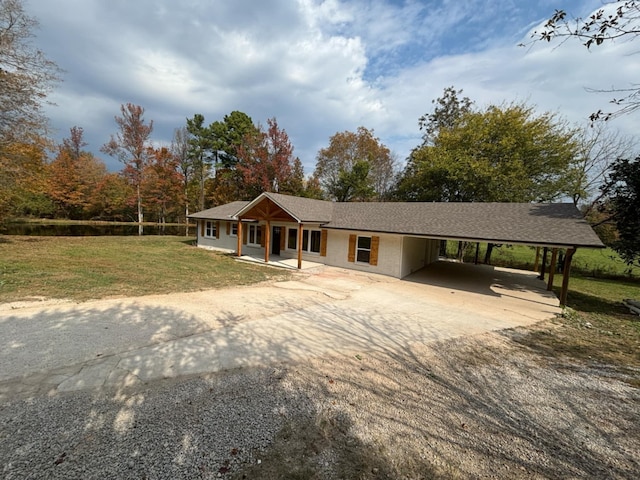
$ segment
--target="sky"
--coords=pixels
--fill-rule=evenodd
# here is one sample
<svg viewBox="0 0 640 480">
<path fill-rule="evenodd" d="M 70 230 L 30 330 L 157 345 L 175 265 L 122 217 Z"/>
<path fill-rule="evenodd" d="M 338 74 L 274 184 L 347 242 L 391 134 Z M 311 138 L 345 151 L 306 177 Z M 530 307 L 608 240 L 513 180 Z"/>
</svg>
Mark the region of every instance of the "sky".
<svg viewBox="0 0 640 480">
<path fill-rule="evenodd" d="M 314 171 L 317 151 L 327 146 L 333 134 L 366 126 L 392 151 L 401 167 L 412 149 L 421 143 L 418 118 L 432 109 L 432 100 L 441 96 L 445 88 L 453 85 L 481 107 L 525 101 L 539 112 L 553 111 L 575 126 L 586 126 L 590 112 L 609 108 L 610 93 L 590 93 L 588 89 L 629 88 L 640 78 L 640 63 L 632 42 L 621 41 L 588 50 L 577 41 L 519 46 L 521 42 L 530 43 L 531 32 L 560 8 L 574 17 L 585 17 L 601 5 L 600 0 L 232 0 L 24 0 L 25 10 L 41 23 L 33 42 L 66 72 L 50 96 L 55 105 L 45 108 L 57 140 L 68 137 L 71 126 L 83 127 L 88 149 L 102 159 L 113 172 L 123 166 L 98 150 L 117 130 L 114 119 L 123 103 L 132 103 L 145 107 L 145 119 L 154 121 L 153 141 L 156 146 L 169 145 L 174 131 L 197 113 L 203 114 L 208 125 L 237 109 L 249 115 L 257 125 L 274 116 L 288 135 L 308 175 Z M 610 127 L 631 136 L 640 130 L 640 113 L 614 119 Z"/>
</svg>

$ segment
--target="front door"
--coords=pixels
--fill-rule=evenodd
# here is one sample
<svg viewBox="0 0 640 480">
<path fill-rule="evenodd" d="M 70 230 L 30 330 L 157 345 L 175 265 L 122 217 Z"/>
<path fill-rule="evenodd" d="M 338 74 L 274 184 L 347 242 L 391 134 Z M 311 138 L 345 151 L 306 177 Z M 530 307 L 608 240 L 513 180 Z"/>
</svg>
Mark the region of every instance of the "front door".
<svg viewBox="0 0 640 480">
<path fill-rule="evenodd" d="M 272 229 L 272 234 L 271 245 L 272 243 L 271 253 L 274 255 L 279 255 L 280 253 L 281 237 L 281 227 L 274 226 Z"/>
</svg>

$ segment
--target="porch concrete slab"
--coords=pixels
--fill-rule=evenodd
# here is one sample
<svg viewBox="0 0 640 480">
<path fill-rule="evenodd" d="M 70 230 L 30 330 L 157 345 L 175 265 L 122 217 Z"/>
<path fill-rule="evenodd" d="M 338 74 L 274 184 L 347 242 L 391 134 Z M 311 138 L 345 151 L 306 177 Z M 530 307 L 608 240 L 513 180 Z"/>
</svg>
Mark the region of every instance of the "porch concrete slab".
<svg viewBox="0 0 640 480">
<path fill-rule="evenodd" d="M 266 365 L 346 352 L 362 352 L 374 350 L 401 351 L 416 343 L 427 343 L 455 337 L 526 325 L 550 318 L 560 312 L 557 299 L 534 274 L 513 270 L 440 262 L 414 274 L 404 280 L 328 267 L 309 273 L 297 273 L 294 280 L 266 286 L 241 287 L 212 291 L 92 302 L 76 305 L 26 308 L 15 311 L 0 311 L 0 358 L 6 369 L 0 381 L 0 399 L 6 397 L 13 381 L 16 392 L 28 392 L 35 380 L 49 389 L 57 382 L 58 392 L 106 386 L 125 387 L 164 378 L 207 373 L 233 368 Z M 47 339 L 57 342 L 56 349 L 42 350 Z M 76 328 L 82 332 L 82 339 L 72 333 Z"/>
<path fill-rule="evenodd" d="M 265 265 L 282 268 L 298 270 L 298 264 L 297 259 L 280 257 L 273 255 L 270 256 L 269 262 L 265 262 L 264 257 L 249 255 L 244 255 L 235 258 L 240 261 Z M 301 270 L 307 270 L 325 266 L 324 264 L 305 260 L 302 260 L 301 265 Z"/>
</svg>

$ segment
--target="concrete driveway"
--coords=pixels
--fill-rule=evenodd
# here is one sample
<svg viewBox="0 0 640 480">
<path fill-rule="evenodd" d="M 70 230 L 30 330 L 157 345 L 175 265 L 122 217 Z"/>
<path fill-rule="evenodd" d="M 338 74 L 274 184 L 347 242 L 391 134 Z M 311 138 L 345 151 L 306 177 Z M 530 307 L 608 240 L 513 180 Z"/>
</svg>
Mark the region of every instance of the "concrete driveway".
<svg viewBox="0 0 640 480">
<path fill-rule="evenodd" d="M 446 262 L 439 262 L 403 280 L 323 266 L 314 273 L 298 273 L 292 281 L 201 292 L 102 300 L 83 303 L 52 302 L 35 305 L 0 304 L 0 399 L 17 392 L 25 394 L 75 390 L 105 386 L 133 386 L 157 379 L 212 372 L 226 369 L 302 360 L 309 357 L 379 350 L 402 350 L 414 343 L 428 343 L 458 336 L 526 325 L 550 318 L 560 312 L 557 298 L 544 289 L 545 285 L 530 272 Z"/>
</svg>

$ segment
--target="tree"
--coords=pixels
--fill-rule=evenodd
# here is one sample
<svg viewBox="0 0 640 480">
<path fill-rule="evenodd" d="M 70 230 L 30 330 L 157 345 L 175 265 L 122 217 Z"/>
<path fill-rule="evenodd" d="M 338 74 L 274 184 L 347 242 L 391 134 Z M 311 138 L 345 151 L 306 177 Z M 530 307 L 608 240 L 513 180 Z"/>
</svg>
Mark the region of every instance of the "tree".
<svg viewBox="0 0 640 480">
<path fill-rule="evenodd" d="M 120 131 L 111 137 L 110 141 L 101 148 L 102 152 L 115 157 L 125 165 L 123 173 L 128 178 L 135 190 L 138 222 L 141 230 L 143 219 L 142 185 L 148 162 L 148 144 L 150 135 L 153 130 L 153 120 L 146 124 L 144 118 L 144 107 L 129 103 L 121 106 L 122 117 L 115 116 L 115 121 Z"/>
<path fill-rule="evenodd" d="M 174 134 L 170 149 L 177 162 L 176 170 L 180 175 L 182 182 L 185 222 L 185 236 L 189 235 L 188 217 L 189 213 L 189 185 L 192 178 L 193 170 L 193 161 L 189 154 L 189 133 L 186 127 L 184 126 L 174 130 Z"/>
<path fill-rule="evenodd" d="M 514 104 L 505 107 L 489 106 L 485 111 L 471 111 L 463 114 L 452 127 L 440 129 L 433 146 L 422 146 L 413 151 L 398 186 L 399 199 L 410 201 L 518 202 L 550 201 L 565 195 L 569 188 L 568 172 L 574 163 L 578 153 L 575 131 L 571 130 L 551 113 L 536 115 L 531 107 L 521 104 Z"/>
<path fill-rule="evenodd" d="M 27 142 L 13 142 L 0 149 L 0 222 L 9 216 L 18 215 L 51 215 L 53 208 L 46 194 L 46 150 L 49 146 L 49 141 L 41 137 L 33 137 Z"/>
<path fill-rule="evenodd" d="M 86 144 L 83 139 L 83 128 L 74 126 L 70 130 L 70 137 L 63 140 L 62 144 L 58 146 L 58 152 L 55 159 L 48 165 L 47 193 L 57 208 L 57 212 L 66 218 L 72 218 L 77 219 L 85 217 L 90 207 L 94 190 L 106 174 L 106 168 L 104 164 L 90 153 L 82 150 Z"/>
<path fill-rule="evenodd" d="M 247 193 L 243 184 L 243 175 L 238 171 L 237 166 L 240 160 L 239 153 L 241 149 L 246 150 L 251 147 L 246 141 L 253 142 L 259 134 L 258 129 L 251 118 L 245 113 L 238 111 L 233 111 L 229 114 L 224 116 L 223 120 L 213 122 L 209 127 L 212 137 L 216 169 L 214 178 L 211 184 L 210 197 L 216 205 L 246 197 Z"/>
<path fill-rule="evenodd" d="M 640 265 L 640 207 L 640 156 L 633 160 L 619 159 L 612 165 L 608 180 L 602 188 L 604 199 L 601 204 L 601 209 L 608 213 L 608 220 L 615 224 L 619 237 L 613 242 L 612 246 L 629 266 L 634 265 Z"/>
<path fill-rule="evenodd" d="M 452 128 L 463 115 L 469 113 L 472 109 L 473 103 L 468 97 L 458 98 L 458 95 L 462 94 L 462 89 L 456 91 L 454 87 L 451 86 L 444 89 L 443 96 L 431 101 L 435 106 L 433 112 L 420 117 L 418 121 L 420 130 L 424 131 L 423 136 L 423 142 L 422 146 L 432 145 L 437 137 L 440 130 Z"/>
<path fill-rule="evenodd" d="M 204 116 L 196 113 L 192 119 L 187 119 L 187 123 L 186 128 L 189 135 L 188 144 L 189 144 L 188 155 L 195 180 L 198 182 L 198 204 L 199 210 L 205 209 L 205 186 L 206 180 L 209 176 L 212 167 L 214 144 L 211 128 L 204 125 Z"/>
<path fill-rule="evenodd" d="M 356 160 L 350 170 L 340 169 L 337 181 L 333 190 L 333 194 L 337 202 L 358 201 L 366 201 L 372 197 L 375 193 L 373 188 L 369 179 L 370 165 L 366 160 Z"/>
<path fill-rule="evenodd" d="M 238 161 L 236 167 L 243 179 L 245 198 L 252 198 L 263 192 L 294 193 L 287 189 L 291 184 L 295 159 L 293 155 L 293 147 L 285 130 L 280 129 L 275 118 L 267 119 L 268 128 L 264 132 L 260 126 L 256 134 L 251 132 L 245 137 L 243 144 L 237 150 Z"/>
<path fill-rule="evenodd" d="M 168 215 L 176 210 L 175 206 L 183 202 L 183 179 L 180 173 L 177 171 L 179 160 L 170 149 L 165 147 L 155 148 L 150 147 L 148 151 L 149 162 L 144 179 L 143 188 L 143 195 L 145 202 L 145 207 L 153 209 L 156 213 L 158 222 L 164 224 Z"/>
<path fill-rule="evenodd" d="M 301 161 L 298 157 L 295 157 L 291 166 L 291 175 L 283 182 L 282 193 L 285 193 L 296 196 L 305 196 L 305 187 L 304 168 Z"/>
<path fill-rule="evenodd" d="M 128 220 L 131 216 L 135 214 L 135 207 L 131 201 L 135 196 L 135 192 L 129 180 L 121 173 L 107 173 L 97 186 L 93 194 L 90 209 L 92 216 L 110 220 L 119 221 Z"/>
<path fill-rule="evenodd" d="M 47 120 L 41 110 L 42 104 L 53 85 L 60 80 L 60 70 L 55 63 L 47 59 L 43 52 L 32 46 L 31 40 L 34 36 L 33 32 L 38 26 L 37 20 L 25 14 L 22 0 L 0 0 L 0 151 L 13 141 L 24 141 L 25 134 L 41 136 L 45 133 Z"/>
<path fill-rule="evenodd" d="M 330 138 L 329 146 L 319 151 L 314 175 L 319 181 L 327 196 L 333 199 L 345 198 L 345 192 L 354 189 L 345 189 L 346 185 L 354 182 L 357 177 L 364 181 L 367 185 L 359 185 L 358 192 L 362 194 L 369 192 L 368 198 L 359 197 L 360 200 L 384 200 L 388 195 L 394 180 L 395 161 L 389 149 L 381 143 L 379 139 L 375 137 L 373 131 L 360 126 L 355 133 L 348 131 L 337 133 Z M 365 180 L 360 178 L 365 169 L 361 162 L 368 164 L 367 175 Z M 356 174 L 350 175 L 356 164 L 359 164 Z"/>
<path fill-rule="evenodd" d="M 578 39 L 588 49 L 594 46 L 599 46 L 614 40 L 623 38 L 634 39 L 640 34 L 640 2 L 635 0 L 626 1 L 604 1 L 604 6 L 596 11 L 587 18 L 581 18 L 569 19 L 565 10 L 557 10 L 544 25 L 541 30 L 536 30 L 532 35 L 535 41 L 543 41 L 550 42 L 558 38 L 563 42 L 570 39 Z M 606 112 L 599 110 L 589 116 L 592 121 L 601 119 L 608 120 L 617 116 L 635 111 L 640 107 L 640 88 L 636 86 L 630 88 L 615 88 L 607 90 L 598 90 L 603 92 L 618 93 L 622 96 L 612 99 L 611 103 L 620 106 L 617 110 Z"/>
<path fill-rule="evenodd" d="M 243 112 L 237 111 L 232 111 L 229 115 L 225 115 L 223 121 L 215 121 L 209 127 L 212 134 L 214 151 L 216 152 L 216 163 L 226 169 L 233 169 L 239 160 L 238 155 L 238 151 L 244 144 L 247 138 L 251 138 L 257 132 L 258 128 L 254 124 L 250 116 Z"/>
<path fill-rule="evenodd" d="M 606 175 L 613 163 L 619 158 L 627 158 L 636 151 L 636 141 L 631 137 L 621 135 L 619 132 L 608 129 L 606 124 L 598 123 L 579 130 L 576 137 L 578 144 L 578 156 L 569 173 L 569 194 L 573 201 L 574 205 L 581 207 L 585 215 L 589 215 L 600 199 L 601 195 L 599 188 L 606 180 Z"/>
</svg>

